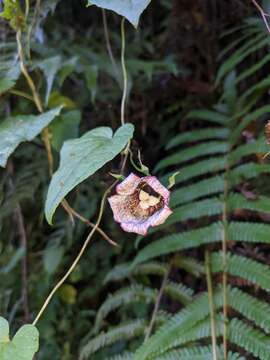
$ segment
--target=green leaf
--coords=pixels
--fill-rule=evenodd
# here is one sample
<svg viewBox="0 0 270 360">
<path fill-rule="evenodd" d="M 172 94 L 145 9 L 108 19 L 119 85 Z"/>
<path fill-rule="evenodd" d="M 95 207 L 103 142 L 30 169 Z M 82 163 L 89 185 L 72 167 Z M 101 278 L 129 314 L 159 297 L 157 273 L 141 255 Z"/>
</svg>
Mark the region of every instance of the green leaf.
<svg viewBox="0 0 270 360">
<path fill-rule="evenodd" d="M 51 224 L 53 215 L 57 207 L 64 198 L 72 189 L 94 173 L 121 152 L 133 134 L 134 128 L 132 124 L 125 124 L 118 129 L 113 136 L 112 128 L 106 127 L 99 127 L 88 132 L 78 139 L 70 140 L 65 142 L 61 150 L 60 157 L 60 164 L 58 169 L 53 176 L 48 191 L 45 207 L 45 213 L 47 221 Z"/>
<path fill-rule="evenodd" d="M 3 346 L 3 344 L 9 342 L 9 326 L 8 322 L 4 318 L 0 317 L 0 349 L 1 351 L 1 346 Z"/>
<path fill-rule="evenodd" d="M 51 144 L 55 150 L 60 151 L 61 148 L 64 142 L 69 139 L 77 138 L 79 134 L 79 126 L 81 119 L 81 111 L 77 110 L 66 112 L 66 113 L 55 119 L 50 125 L 50 131 L 52 134 Z"/>
<path fill-rule="evenodd" d="M 19 0 L 4 0 L 4 8 L 3 12 L 0 13 L 0 17 L 5 18 L 3 19 L 9 20 L 10 25 L 14 30 L 18 30 L 19 28 L 23 28 L 25 24 L 25 20 L 24 15 L 21 8 Z"/>
<path fill-rule="evenodd" d="M 1 76 L 0 81 L 0 95 L 12 88 L 15 84 L 20 74 L 20 68 L 18 64 L 16 64 L 10 68 L 5 74 L 2 71 L 0 75 Z"/>
<path fill-rule="evenodd" d="M 49 274 L 53 274 L 56 270 L 60 263 L 63 257 L 64 251 L 64 250 L 63 246 L 55 245 L 48 245 L 45 250 L 44 253 L 43 257 L 44 267 L 47 273 Z"/>
<path fill-rule="evenodd" d="M 0 166 L 5 167 L 9 156 L 16 148 L 21 142 L 34 140 L 33 139 L 60 113 L 61 107 L 57 107 L 57 108 L 39 115 L 18 115 L 14 117 L 9 118 L 2 122 L 0 126 Z"/>
<path fill-rule="evenodd" d="M 47 106 L 53 83 L 56 74 L 60 69 L 62 65 L 61 62 L 61 57 L 59 56 L 55 56 L 44 60 L 37 63 L 36 66 L 40 68 L 44 74 L 46 78 L 47 84 L 47 86 L 45 98 L 45 103 Z"/>
<path fill-rule="evenodd" d="M 136 28 L 137 28 L 140 16 L 145 9 L 149 4 L 151 0 L 88 0 L 88 4 L 91 5 L 95 5 L 102 8 L 106 9 L 111 10 L 122 16 L 123 16 Z"/>
<path fill-rule="evenodd" d="M 21 327 L 10 342 L 9 337 L 9 327 L 8 323 L 4 318 L 0 317 L 0 360 L 12 360 L 10 359 L 18 360 L 32 360 L 35 353 L 37 352 L 39 344 L 39 334 L 37 329 L 35 326 L 28 324 Z"/>
</svg>

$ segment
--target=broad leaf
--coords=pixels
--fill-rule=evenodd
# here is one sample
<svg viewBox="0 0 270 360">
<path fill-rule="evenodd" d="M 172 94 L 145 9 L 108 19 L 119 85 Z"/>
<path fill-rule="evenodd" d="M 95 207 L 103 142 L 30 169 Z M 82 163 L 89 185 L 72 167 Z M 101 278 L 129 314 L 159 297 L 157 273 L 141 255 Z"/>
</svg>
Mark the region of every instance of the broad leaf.
<svg viewBox="0 0 270 360">
<path fill-rule="evenodd" d="M 95 5 L 99 7 L 113 11 L 129 20 L 132 25 L 137 28 L 140 16 L 145 9 L 147 7 L 151 0 L 88 0 L 88 4 L 91 5 Z"/>
<path fill-rule="evenodd" d="M 0 95 L 5 92 L 12 88 L 15 84 L 20 74 L 20 68 L 18 64 L 14 64 L 9 70 L 4 73 L 4 71 L 3 70 L 0 74 Z"/>
<path fill-rule="evenodd" d="M 8 118 L 0 124 L 0 166 L 5 167 L 9 156 L 16 148 L 20 143 L 26 141 L 30 141 L 33 139 L 60 113 L 61 107 L 57 107 L 57 108 L 39 115 L 17 115 L 16 117 L 12 117 Z"/>
<path fill-rule="evenodd" d="M 79 126 L 81 119 L 81 112 L 78 110 L 69 111 L 58 117 L 50 124 L 49 128 L 52 135 L 51 144 L 55 150 L 60 151 L 60 150 L 65 140 L 77 138 L 79 134 Z"/>
<path fill-rule="evenodd" d="M 34 356 L 38 349 L 39 343 L 39 335 L 38 331 L 36 327 L 30 324 L 22 326 L 17 332 L 10 342 L 9 335 L 9 324 L 4 318 L 0 317 L 0 360 L 9 360 L 13 359 L 20 360 L 32 360 Z"/>
<path fill-rule="evenodd" d="M 118 129 L 113 136 L 112 128 L 106 127 L 100 127 L 90 131 L 85 134 L 80 138 L 72 140 L 66 141 L 61 150 L 60 156 L 61 156 L 59 168 L 53 175 L 48 191 L 45 207 L 45 214 L 48 222 L 51 224 L 53 215 L 57 207 L 68 193 L 76 186 L 84 180 L 93 174 L 105 164 L 111 160 L 124 149 L 125 146 L 133 134 L 134 128 L 132 124 L 125 124 Z"/>
<path fill-rule="evenodd" d="M 55 56 L 44 60 L 37 63 L 36 66 L 40 68 L 46 77 L 47 85 L 45 100 L 45 104 L 47 105 L 48 104 L 49 96 L 51 92 L 53 84 L 54 79 L 56 74 L 60 69 L 62 65 L 60 56 Z"/>
</svg>

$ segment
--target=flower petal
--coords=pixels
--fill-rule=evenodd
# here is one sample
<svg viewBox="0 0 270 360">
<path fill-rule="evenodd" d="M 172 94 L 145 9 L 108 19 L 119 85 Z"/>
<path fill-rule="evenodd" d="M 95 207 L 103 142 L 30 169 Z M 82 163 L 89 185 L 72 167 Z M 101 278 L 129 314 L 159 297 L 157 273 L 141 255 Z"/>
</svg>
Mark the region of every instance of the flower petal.
<svg viewBox="0 0 270 360">
<path fill-rule="evenodd" d="M 169 215 L 171 215 L 172 211 L 169 207 L 165 205 L 165 207 L 159 211 L 157 212 L 147 219 L 143 220 L 139 220 L 135 219 L 131 221 L 123 222 L 121 222 L 121 226 L 124 231 L 129 232 L 136 233 L 142 235 L 146 235 L 149 228 L 150 227 L 159 225 L 165 222 Z"/>
<path fill-rule="evenodd" d="M 148 220 L 149 221 L 151 226 L 157 226 L 163 224 L 166 220 L 172 213 L 173 212 L 166 204 L 161 210 L 153 214 Z"/>
<path fill-rule="evenodd" d="M 149 186 L 153 188 L 153 190 L 162 196 L 164 200 L 166 205 L 168 205 L 170 196 L 170 192 L 166 187 L 162 185 L 158 179 L 154 176 L 147 176 L 143 178 L 142 178 Z"/>
<path fill-rule="evenodd" d="M 150 225 L 148 223 L 146 219 L 145 221 L 141 222 L 137 221 L 129 222 L 125 222 L 120 224 L 123 230 L 127 232 L 138 233 L 136 234 L 145 235 L 147 234 L 147 231 Z"/>
<path fill-rule="evenodd" d="M 129 208 L 127 205 L 127 201 L 126 196 L 118 195 L 114 195 L 110 197 L 109 196 L 108 200 L 112 209 L 115 221 L 120 223 L 124 221 L 133 221 L 134 217 L 131 213 Z"/>
<path fill-rule="evenodd" d="M 124 180 L 119 184 L 116 187 L 116 192 L 120 195 L 129 195 L 133 194 L 136 189 L 141 180 L 142 179 L 133 173 L 129 173 L 131 174 Z"/>
</svg>

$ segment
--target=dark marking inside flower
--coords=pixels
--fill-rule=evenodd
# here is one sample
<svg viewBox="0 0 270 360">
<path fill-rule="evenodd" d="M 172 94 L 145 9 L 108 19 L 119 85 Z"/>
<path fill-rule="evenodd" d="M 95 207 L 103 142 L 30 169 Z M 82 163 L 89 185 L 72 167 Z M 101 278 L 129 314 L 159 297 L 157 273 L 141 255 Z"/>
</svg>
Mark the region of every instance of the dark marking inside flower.
<svg viewBox="0 0 270 360">
<path fill-rule="evenodd" d="M 141 182 L 133 194 L 129 196 L 129 201 L 128 203 L 129 211 L 137 218 L 145 219 L 151 216 L 158 211 L 164 207 L 164 201 L 163 197 L 152 188 L 145 182 Z M 158 199 L 158 203 L 153 206 L 149 206 L 146 208 L 142 208 L 140 205 L 141 202 L 139 197 L 142 190 L 149 195 Z"/>
</svg>

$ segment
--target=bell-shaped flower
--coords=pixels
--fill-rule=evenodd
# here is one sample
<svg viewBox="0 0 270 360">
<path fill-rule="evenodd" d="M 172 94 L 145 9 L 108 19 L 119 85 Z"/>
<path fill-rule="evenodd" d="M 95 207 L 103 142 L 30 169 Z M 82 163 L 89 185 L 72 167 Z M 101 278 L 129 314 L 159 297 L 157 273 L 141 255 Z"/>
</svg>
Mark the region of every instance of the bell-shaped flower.
<svg viewBox="0 0 270 360">
<path fill-rule="evenodd" d="M 149 227 L 153 227 L 162 224 L 173 211 L 168 207 L 170 195 L 170 191 L 160 183 L 158 179 L 153 176 L 139 177 L 132 173 L 116 187 L 116 195 L 111 196 L 108 200 L 113 212 L 115 221 L 119 223 L 124 231 L 131 232 L 143 235 L 146 235 Z"/>
</svg>

